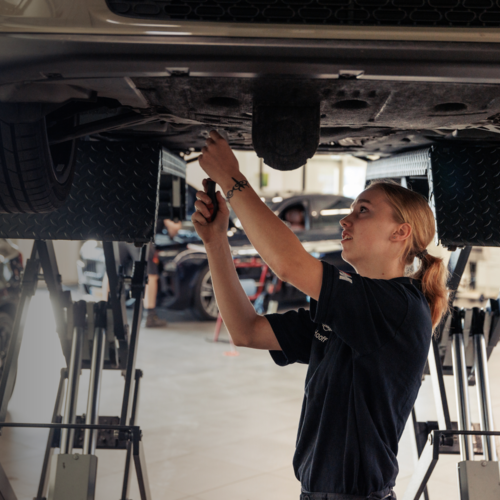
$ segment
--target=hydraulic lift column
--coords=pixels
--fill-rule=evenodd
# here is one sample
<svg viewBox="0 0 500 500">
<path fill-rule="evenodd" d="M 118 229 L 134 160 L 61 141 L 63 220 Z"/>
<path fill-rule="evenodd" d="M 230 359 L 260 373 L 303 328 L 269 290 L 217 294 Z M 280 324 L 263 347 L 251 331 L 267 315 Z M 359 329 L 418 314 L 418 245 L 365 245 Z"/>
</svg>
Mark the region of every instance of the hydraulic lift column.
<svg viewBox="0 0 500 500">
<path fill-rule="evenodd" d="M 487 366 L 487 360 L 486 345 L 484 333 L 475 333 L 473 337 L 474 355 L 474 371 L 476 378 L 476 387 L 478 399 L 478 403 L 480 418 L 480 425 L 481 431 L 494 431 L 489 380 Z M 498 460 L 494 437 L 490 435 L 484 435 L 482 439 L 484 458 L 487 461 L 492 461 L 496 462 Z"/>
<path fill-rule="evenodd" d="M 83 341 L 85 330 L 85 322 L 86 304 L 83 300 L 74 304 L 74 327 L 73 336 L 68 374 L 68 380 L 66 401 L 64 415 L 62 424 L 73 424 L 76 420 L 76 409 L 81 368 Z M 71 454 L 73 449 L 74 429 L 61 429 L 61 436 L 60 454 Z"/>
<path fill-rule="evenodd" d="M 457 404 L 458 426 L 458 430 L 471 431 L 471 424 L 470 407 L 468 393 L 467 370 L 465 359 L 465 352 L 461 310 L 454 307 L 452 322 L 452 355 L 453 371 Z M 460 449 L 460 454 L 463 461 L 473 460 L 473 449 L 472 436 L 468 435 L 459 435 Z"/>
<path fill-rule="evenodd" d="M 92 454 L 95 450 L 96 431 L 85 430 L 85 442 L 88 448 L 84 448 L 84 455 L 73 454 L 74 430 L 62 429 L 61 436 L 60 454 L 53 457 L 53 463 L 49 485 L 48 500 L 70 500 L 75 497 L 75 493 L 88 500 L 94 500 L 97 470 L 97 457 L 85 450 L 91 449 L 93 444 Z M 87 304 L 83 301 L 79 301 L 74 306 L 74 320 L 75 326 L 70 360 L 66 408 L 63 423 L 74 424 L 76 420 L 76 407 L 78 396 L 78 386 L 81 368 L 83 341 L 86 331 L 86 320 Z M 97 314 L 93 348 L 92 367 L 89 394 L 88 407 L 92 412 L 90 416 L 91 424 L 95 423 L 94 416 L 97 410 L 100 382 L 100 373 L 102 369 L 102 343 L 97 342 L 101 330 L 105 331 L 101 325 Z M 97 378 L 97 391 L 93 389 Z M 103 308 L 96 307 L 96 312 Z M 95 433 L 92 441 L 91 432 Z"/>
<path fill-rule="evenodd" d="M 482 435 L 484 461 L 473 461 L 472 435 L 460 435 L 460 449 L 462 461 L 458 463 L 458 475 L 461 500 L 494 500 L 500 498 L 500 478 L 495 445 L 493 435 Z M 474 357 L 474 370 L 479 407 L 481 431 L 493 431 L 493 420 L 492 416 L 487 367 L 487 358 L 484 334 L 482 330 L 483 321 L 477 321 L 481 328 L 472 328 Z M 457 396 L 457 401 L 459 420 L 459 430 L 470 430 L 470 413 L 467 394 L 467 377 L 464 352 L 463 333 L 454 333 L 452 346 L 453 352 L 453 365 Z M 484 314 L 484 311 L 475 310 L 475 315 Z"/>
<path fill-rule="evenodd" d="M 95 307 L 95 327 L 90 375 L 86 420 L 86 425 L 93 425 L 98 424 L 98 413 L 102 375 L 104 359 L 104 353 L 106 336 L 107 302 L 98 302 Z M 83 455 L 95 455 L 98 431 L 86 429 L 84 434 Z"/>
</svg>

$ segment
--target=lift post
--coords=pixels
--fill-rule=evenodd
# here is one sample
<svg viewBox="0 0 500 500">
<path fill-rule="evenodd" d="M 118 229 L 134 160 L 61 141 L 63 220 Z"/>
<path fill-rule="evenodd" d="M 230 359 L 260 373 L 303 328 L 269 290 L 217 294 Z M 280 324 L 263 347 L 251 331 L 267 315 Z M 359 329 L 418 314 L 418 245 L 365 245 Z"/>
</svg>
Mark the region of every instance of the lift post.
<svg viewBox="0 0 500 500">
<path fill-rule="evenodd" d="M 417 422 L 414 411 L 414 428 L 420 454 L 416 469 L 402 500 L 418 500 L 423 495 L 425 499 L 429 498 L 426 485 L 441 454 L 460 454 L 461 460 L 458 464 L 459 491 L 461 500 L 492 500 L 500 497 L 500 478 L 494 436 L 500 434 L 494 432 L 487 366 L 488 350 L 490 355 L 498 340 L 498 336 L 493 334 L 500 325 L 500 300 L 490 300 L 490 306 L 486 311 L 476 308 L 468 310 L 452 307 L 437 329 L 431 344 L 428 360 L 438 416 L 438 422 Z M 472 247 L 457 250 L 452 254 L 448 267 L 450 277 L 448 283 L 450 307 L 453 302 Z M 445 372 L 454 377 L 458 419 L 457 424 L 450 421 L 443 376 Z M 476 426 L 471 423 L 468 387 L 475 383 L 480 412 L 480 425 Z M 474 461 L 476 455 L 483 455 L 483 461 Z M 482 446 L 472 438 L 480 436 Z M 474 356 L 466 356 L 471 347 Z"/>
<path fill-rule="evenodd" d="M 62 346 L 70 337 L 68 367 L 62 370 L 51 424 L 24 424 L 0 422 L 0 427 L 29 427 L 50 429 L 37 493 L 33 500 L 72 500 L 77 489 L 86 499 L 94 499 L 97 468 L 96 448 L 126 450 L 124 485 L 122 489 L 122 500 L 128 500 L 129 469 L 133 457 L 142 500 L 151 500 L 140 429 L 135 425 L 139 394 L 139 384 L 142 373 L 135 366 L 144 291 L 146 279 L 146 246 L 141 250 L 141 260 L 135 263 L 132 279 L 132 295 L 136 300 L 131 334 L 124 338 L 125 343 L 115 353 L 111 347 L 120 341 L 115 335 L 113 309 L 107 302 L 91 303 L 83 301 L 73 303 L 68 292 L 62 292 L 55 259 L 46 259 L 53 251 L 52 241 L 37 240 L 23 280 L 21 299 L 7 359 L 9 363 L 0 384 L 4 391 L 9 388 L 8 377 L 17 363 L 29 301 L 33 295 L 40 277 L 39 270 L 44 270 L 44 279 L 51 272 L 53 280 L 46 280 L 55 311 L 64 321 L 58 327 Z M 125 383 L 121 413 L 122 417 L 100 417 L 98 409 L 103 369 L 120 369 L 124 366 Z M 77 417 L 76 412 L 81 368 L 90 368 L 90 379 L 86 417 Z M 5 474 L 0 465 L 0 498 L 7 500 L 17 500 Z M 128 332 L 127 317 L 122 315 L 121 332 Z M 116 266 L 113 254 L 106 256 L 108 266 Z M 124 301 L 125 290 L 121 286 L 118 301 Z M 59 447 L 60 453 L 54 456 L 52 451 Z M 64 415 L 60 416 L 65 396 Z M 82 449 L 82 454 L 73 453 L 75 449 Z M 92 349 L 87 347 L 92 338 Z M 130 423 L 125 422 L 130 414 Z M 123 281 L 124 276 L 117 276 Z"/>
</svg>

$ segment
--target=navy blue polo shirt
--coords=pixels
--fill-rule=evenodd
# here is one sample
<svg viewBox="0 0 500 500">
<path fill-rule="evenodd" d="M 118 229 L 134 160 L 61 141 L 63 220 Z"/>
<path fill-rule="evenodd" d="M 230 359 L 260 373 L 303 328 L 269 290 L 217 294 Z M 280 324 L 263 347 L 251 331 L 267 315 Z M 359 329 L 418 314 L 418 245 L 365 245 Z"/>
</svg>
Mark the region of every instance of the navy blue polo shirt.
<svg viewBox="0 0 500 500">
<path fill-rule="evenodd" d="M 323 262 L 323 282 L 318 302 L 311 300 L 310 312 L 304 309 L 266 316 L 283 351 L 270 351 L 276 364 L 283 366 L 296 362 L 309 364 L 305 385 L 305 391 L 293 463 L 296 475 L 305 491 L 365 495 L 394 486 L 398 470 L 397 456 L 398 443 L 417 396 L 430 345 L 432 326 L 429 306 L 421 290 L 419 281 L 401 277 L 389 280 L 376 280 L 342 272 L 332 265 Z"/>
</svg>

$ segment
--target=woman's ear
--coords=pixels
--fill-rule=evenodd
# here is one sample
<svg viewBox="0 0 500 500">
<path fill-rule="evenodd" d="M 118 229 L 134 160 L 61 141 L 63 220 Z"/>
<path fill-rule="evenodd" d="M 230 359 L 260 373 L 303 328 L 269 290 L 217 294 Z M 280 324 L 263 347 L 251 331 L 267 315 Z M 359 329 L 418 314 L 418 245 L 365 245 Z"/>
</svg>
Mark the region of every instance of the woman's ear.
<svg viewBox="0 0 500 500">
<path fill-rule="evenodd" d="M 412 229 L 409 223 L 403 223 L 396 229 L 392 235 L 391 239 L 395 241 L 402 241 L 406 240 L 410 237 L 412 233 Z"/>
</svg>

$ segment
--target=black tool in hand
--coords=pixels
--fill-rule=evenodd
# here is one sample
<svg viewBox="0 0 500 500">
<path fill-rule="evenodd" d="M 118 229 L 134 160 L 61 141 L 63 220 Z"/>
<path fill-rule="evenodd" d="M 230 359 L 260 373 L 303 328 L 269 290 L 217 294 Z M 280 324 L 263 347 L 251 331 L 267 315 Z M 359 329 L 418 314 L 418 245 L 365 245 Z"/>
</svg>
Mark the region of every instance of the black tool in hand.
<svg viewBox="0 0 500 500">
<path fill-rule="evenodd" d="M 210 212 L 210 217 L 206 220 L 211 223 L 215 218 L 217 214 L 218 210 L 218 203 L 216 195 L 216 183 L 208 178 L 206 188 L 207 186 L 207 193 L 210 198 L 212 202 L 212 204 L 207 206 Z"/>
</svg>

